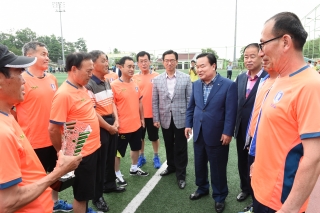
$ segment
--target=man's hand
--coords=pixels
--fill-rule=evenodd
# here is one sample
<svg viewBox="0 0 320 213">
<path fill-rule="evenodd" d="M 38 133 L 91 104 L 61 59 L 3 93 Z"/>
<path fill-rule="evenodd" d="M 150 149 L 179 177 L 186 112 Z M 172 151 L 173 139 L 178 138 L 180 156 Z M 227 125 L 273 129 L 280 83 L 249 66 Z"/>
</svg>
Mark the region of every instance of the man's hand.
<svg viewBox="0 0 320 213">
<path fill-rule="evenodd" d="M 254 165 L 254 163 L 252 163 L 250 167 L 250 171 L 249 176 L 252 177 Z"/>
<path fill-rule="evenodd" d="M 154 122 L 154 126 L 157 128 L 160 128 L 160 122 Z"/>
<path fill-rule="evenodd" d="M 188 140 L 189 138 L 192 133 L 192 129 L 190 128 L 185 128 L 185 135 Z"/>
<path fill-rule="evenodd" d="M 114 126 L 118 129 L 119 128 L 119 124 L 118 120 L 115 120 L 113 126 Z"/>
<path fill-rule="evenodd" d="M 58 153 L 58 158 L 57 163 L 55 169 L 55 170 L 59 169 L 62 175 L 60 176 L 62 176 L 67 173 L 76 169 L 81 161 L 82 161 L 82 155 L 80 154 L 77 156 L 66 156 L 62 153 L 61 149 Z"/>
<path fill-rule="evenodd" d="M 222 141 L 222 145 L 227 145 L 231 142 L 232 136 L 227 136 L 229 135 L 222 134 L 220 141 Z"/>
<path fill-rule="evenodd" d="M 106 130 L 112 135 L 113 135 L 117 133 L 118 132 L 118 128 L 117 128 L 113 125 L 111 126 Z"/>
<path fill-rule="evenodd" d="M 145 127 L 145 120 L 143 118 L 141 121 L 141 125 L 144 129 Z"/>
</svg>

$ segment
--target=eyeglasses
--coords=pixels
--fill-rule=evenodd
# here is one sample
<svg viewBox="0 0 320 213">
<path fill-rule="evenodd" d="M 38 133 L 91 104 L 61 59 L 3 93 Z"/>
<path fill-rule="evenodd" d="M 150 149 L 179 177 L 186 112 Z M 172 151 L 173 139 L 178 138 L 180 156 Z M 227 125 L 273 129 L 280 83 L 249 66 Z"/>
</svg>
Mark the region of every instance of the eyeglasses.
<svg viewBox="0 0 320 213">
<path fill-rule="evenodd" d="M 262 42 L 259 44 L 258 44 L 261 51 L 263 51 L 263 46 L 267 43 L 271 42 L 272 41 L 280 38 L 284 36 L 282 35 L 271 39 L 264 42 Z"/>
<path fill-rule="evenodd" d="M 174 59 L 168 60 L 170 59 L 166 59 L 165 61 L 164 59 L 164 63 L 168 64 L 169 62 L 172 63 L 176 62 L 176 60 Z"/>
</svg>

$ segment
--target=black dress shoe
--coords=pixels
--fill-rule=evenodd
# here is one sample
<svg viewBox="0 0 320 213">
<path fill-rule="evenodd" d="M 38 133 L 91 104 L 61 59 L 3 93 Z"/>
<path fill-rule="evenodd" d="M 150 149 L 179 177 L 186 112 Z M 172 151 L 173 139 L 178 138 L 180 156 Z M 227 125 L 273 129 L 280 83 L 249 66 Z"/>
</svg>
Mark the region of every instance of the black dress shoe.
<svg viewBox="0 0 320 213">
<path fill-rule="evenodd" d="M 189 196 L 190 200 L 195 200 L 199 199 L 203 196 L 205 196 L 209 194 L 208 192 L 203 194 L 199 194 L 198 192 L 195 192 L 193 193 Z"/>
<path fill-rule="evenodd" d="M 186 184 L 185 180 L 178 180 L 178 185 L 180 189 L 184 189 L 186 185 Z"/>
<path fill-rule="evenodd" d="M 97 200 L 92 200 L 93 205 L 100 211 L 106 212 L 110 209 L 109 208 L 106 202 L 103 197 L 101 197 Z"/>
<path fill-rule="evenodd" d="M 121 193 L 127 190 L 123 187 L 117 186 L 117 187 L 109 189 L 104 189 L 103 192 L 105 193 L 109 193 L 113 192 L 117 193 Z"/>
<path fill-rule="evenodd" d="M 237 197 L 237 201 L 239 201 L 240 202 L 245 200 L 249 195 L 249 193 L 245 192 L 240 192 Z"/>
<path fill-rule="evenodd" d="M 217 213 L 222 213 L 225 207 L 225 203 L 223 201 L 222 203 L 216 202 L 215 205 L 215 209 Z"/>
<path fill-rule="evenodd" d="M 166 169 L 160 173 L 160 176 L 165 176 L 175 172 L 176 171 L 171 171 L 167 169 Z"/>
</svg>

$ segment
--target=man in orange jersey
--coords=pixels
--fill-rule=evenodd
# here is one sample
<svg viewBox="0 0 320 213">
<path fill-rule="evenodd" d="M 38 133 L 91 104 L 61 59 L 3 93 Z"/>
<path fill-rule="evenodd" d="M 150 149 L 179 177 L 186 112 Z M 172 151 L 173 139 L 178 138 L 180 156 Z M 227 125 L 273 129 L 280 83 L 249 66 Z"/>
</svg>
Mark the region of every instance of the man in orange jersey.
<svg viewBox="0 0 320 213">
<path fill-rule="evenodd" d="M 110 83 L 115 80 L 119 78 L 117 74 L 111 70 L 108 70 L 108 73 L 104 76 L 106 80 L 107 79 L 108 79 Z"/>
<path fill-rule="evenodd" d="M 308 35 L 298 17 L 290 12 L 283 12 L 275 15 L 265 22 L 261 35 L 259 55 L 262 57 L 264 65 L 270 64 L 279 75 L 264 102 L 262 106 L 257 135 L 256 155 L 252 170 L 252 185 L 256 201 L 254 205 L 254 212 L 276 212 L 280 213 L 305 212 L 308 198 L 320 174 L 320 131 L 318 106 L 320 105 L 320 75 L 306 64 L 303 57 L 303 46 Z"/>
<path fill-rule="evenodd" d="M 118 79 L 112 82 L 111 84 L 114 97 L 114 101 L 117 108 L 119 124 L 119 133 L 117 151 L 118 151 L 118 155 L 115 162 L 115 170 L 118 184 L 122 186 L 128 185 L 127 183 L 123 178 L 120 169 L 120 157 L 125 157 L 126 149 L 129 142 L 131 151 L 131 162 L 130 175 L 147 176 L 150 174 L 143 171 L 137 166 L 139 154 L 139 150 L 141 149 L 141 130 L 144 125 L 144 118 L 141 92 L 137 84 L 131 79 L 134 74 L 134 67 L 135 67 L 132 57 L 125 57 L 121 58 L 119 62 L 122 73 L 122 76 Z"/>
<path fill-rule="evenodd" d="M 37 58 L 37 62 L 28 68 L 22 75 L 26 82 L 24 86 L 25 92 L 24 101 L 16 105 L 17 120 L 30 142 L 46 172 L 52 172 L 56 164 L 57 157 L 57 153 L 50 140 L 48 129 L 50 112 L 52 99 L 58 87 L 57 80 L 54 75 L 44 72 L 48 69 L 49 63 L 49 54 L 45 44 L 36 41 L 32 41 L 25 44 L 22 49 L 22 54 L 25 56 Z M 58 200 L 58 192 L 52 190 L 52 197 L 54 204 L 53 212 L 60 211 L 70 212 L 73 208 L 72 205 L 62 200 Z"/>
<path fill-rule="evenodd" d="M 0 164 L 0 190 L 0 212 L 20 212 L 29 213 L 40 212 L 51 213 L 53 209 L 53 203 L 51 197 L 51 189 L 47 188 L 66 173 L 75 169 L 81 161 L 82 156 L 72 157 L 64 156 L 60 151 L 57 165 L 53 171 L 47 175 L 41 164 L 30 143 L 22 129 L 10 113 L 11 107 L 23 101 L 24 97 L 24 86 L 25 82 L 21 74 L 22 74 L 26 67 L 33 65 L 36 61 L 36 57 L 24 57 L 16 56 L 8 50 L 6 46 L 0 44 L 0 133 L 1 137 L 0 150 L 1 159 Z"/>
<path fill-rule="evenodd" d="M 150 69 L 150 54 L 144 51 L 140 51 L 136 56 L 139 68 L 140 68 L 140 72 L 134 75 L 133 79 L 138 85 L 141 91 L 143 98 L 142 100 L 144 112 L 145 128 L 142 129 L 142 136 L 141 138 L 142 142 L 139 159 L 138 160 L 138 167 L 142 167 L 146 163 L 146 159 L 144 155 L 144 147 L 145 143 L 144 140 L 146 131 L 148 131 L 148 138 L 152 143 L 154 154 L 153 160 L 154 168 L 159 169 L 161 165 L 160 159 L 158 155 L 159 145 L 159 138 L 158 129 L 153 125 L 152 102 L 152 96 L 153 78 L 160 74 L 156 72 L 151 70 Z"/>
<path fill-rule="evenodd" d="M 92 57 L 93 65 L 93 69 L 91 78 L 85 87 L 93 93 L 93 97 L 92 99 L 96 106 L 96 111 L 102 118 L 102 124 L 100 124 L 100 136 L 101 146 L 100 150 L 101 158 L 101 177 L 102 181 L 98 183 L 95 197 L 91 202 L 101 211 L 107 211 L 108 209 L 107 205 L 103 197 L 103 192 L 124 192 L 125 188 L 121 187 L 117 187 L 115 180 L 116 179 L 114 167 L 116 151 L 118 124 L 118 117 L 116 107 L 113 101 L 113 96 L 110 84 L 108 80 L 105 80 L 105 75 L 108 71 L 108 58 L 106 54 L 99 50 L 94 50 L 89 53 Z"/>
<path fill-rule="evenodd" d="M 267 97 L 271 88 L 272 88 L 275 81 L 278 75 L 278 73 L 274 71 L 270 63 L 265 65 L 263 63 L 262 67 L 268 74 L 262 78 L 261 78 L 258 86 L 254 104 L 247 127 L 246 137 L 246 141 L 244 147 L 244 149 L 248 152 L 247 167 L 248 169 L 247 174 L 248 184 L 250 191 L 251 196 L 253 201 L 255 200 L 253 191 L 251 186 L 250 167 L 253 163 L 255 158 L 256 146 L 256 139 L 260 116 L 261 116 L 261 109 L 262 105 Z M 253 213 L 253 202 L 244 208 L 244 213 Z M 243 213 L 242 211 L 238 213 Z"/>
<path fill-rule="evenodd" d="M 85 143 L 81 151 L 83 159 L 79 166 L 75 171 L 75 178 L 73 186 L 74 201 L 73 202 L 73 210 L 75 213 L 94 212 L 91 208 L 88 208 L 88 201 L 94 199 L 99 181 L 103 181 L 100 176 L 101 171 L 100 148 L 101 145 L 100 140 L 99 117 L 101 119 L 95 110 L 94 105 L 91 99 L 92 93 L 85 88 L 92 75 L 93 65 L 90 54 L 81 52 L 77 52 L 68 55 L 66 59 L 66 68 L 68 71 L 68 78 L 58 89 L 53 98 L 50 116 L 49 132 L 52 143 L 56 150 L 60 150 L 62 143 L 62 130 L 65 122 L 75 121 L 85 123 L 90 130 L 90 134 Z"/>
</svg>

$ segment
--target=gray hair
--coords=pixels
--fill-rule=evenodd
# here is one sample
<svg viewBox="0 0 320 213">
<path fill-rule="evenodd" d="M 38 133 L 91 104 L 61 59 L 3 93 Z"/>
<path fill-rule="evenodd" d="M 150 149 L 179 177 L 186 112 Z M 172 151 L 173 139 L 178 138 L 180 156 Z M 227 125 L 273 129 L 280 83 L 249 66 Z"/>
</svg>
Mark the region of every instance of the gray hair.
<svg viewBox="0 0 320 213">
<path fill-rule="evenodd" d="M 25 44 L 24 45 L 22 48 L 22 52 L 23 56 L 27 56 L 27 53 L 30 51 L 36 51 L 37 46 L 43 47 L 47 47 L 46 46 L 44 43 L 36 41 L 32 41 L 30 42 L 29 42 Z"/>
<path fill-rule="evenodd" d="M 108 58 L 108 56 L 102 51 L 98 50 L 94 50 L 88 53 L 92 56 L 92 61 L 95 62 L 100 56 L 100 55 L 104 54 L 102 55 L 106 55 L 107 60 Z"/>
</svg>

